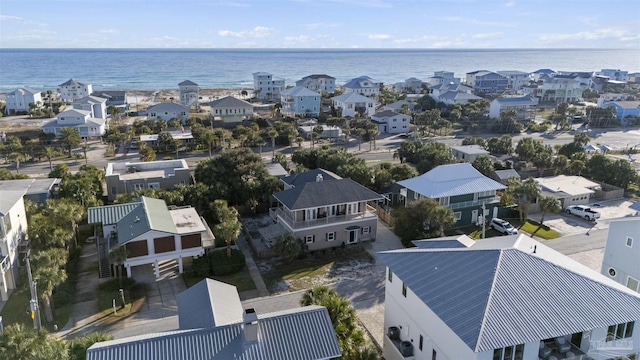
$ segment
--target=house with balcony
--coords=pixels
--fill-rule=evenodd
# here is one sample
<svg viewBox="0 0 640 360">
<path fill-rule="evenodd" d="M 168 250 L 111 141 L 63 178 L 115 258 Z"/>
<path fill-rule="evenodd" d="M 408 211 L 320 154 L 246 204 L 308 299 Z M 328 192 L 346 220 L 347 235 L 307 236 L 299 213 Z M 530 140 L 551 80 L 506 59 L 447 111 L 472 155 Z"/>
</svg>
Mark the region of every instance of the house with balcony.
<svg viewBox="0 0 640 360">
<path fill-rule="evenodd" d="M 100 97 L 90 95 L 80 99 L 73 102 L 72 107 L 77 110 L 85 110 L 90 112 L 90 117 L 92 118 L 107 119 L 107 108 L 106 103 L 108 99 Z"/>
<path fill-rule="evenodd" d="M 412 202 L 424 198 L 435 199 L 440 204 L 453 210 L 456 221 L 455 226 L 460 226 L 479 223 L 482 219 L 483 213 L 483 206 L 486 210 L 485 215 L 489 218 L 497 216 L 498 208 L 500 199 L 496 191 L 507 189 L 505 186 L 485 176 L 478 171 L 469 163 L 456 163 L 458 164 L 441 165 L 417 177 L 397 182 L 401 187 L 400 196 L 406 206 Z"/>
<path fill-rule="evenodd" d="M 371 121 L 377 125 L 380 133 L 398 134 L 403 133 L 408 133 L 410 130 L 410 116 L 408 115 L 389 110 L 384 110 L 379 112 L 378 112 L 371 116 Z"/>
<path fill-rule="evenodd" d="M 433 76 L 428 79 L 429 86 L 435 86 L 443 84 L 460 84 L 461 79 L 455 77 L 454 72 L 448 71 L 435 71 Z"/>
<path fill-rule="evenodd" d="M 379 252 L 376 257 L 388 267 L 385 285 L 384 346 L 384 358 L 388 360 L 479 359 L 513 360 L 566 359 L 590 359 L 637 358 L 640 347 L 640 333 L 635 325 L 640 319 L 640 295 L 622 285 L 525 235 L 520 234 L 479 240 L 475 241 L 465 236 L 414 241 L 415 248 Z"/>
<path fill-rule="evenodd" d="M 66 103 L 70 103 L 88 96 L 93 92 L 91 84 L 82 83 L 77 81 L 73 79 L 71 79 L 59 85 L 58 86 L 58 91 L 62 100 Z"/>
<path fill-rule="evenodd" d="M 147 120 L 156 120 L 160 119 L 165 121 L 169 121 L 173 119 L 178 119 L 184 124 L 188 118 L 189 114 L 189 108 L 183 105 L 171 102 L 164 102 L 166 103 L 161 103 L 150 106 L 147 109 Z"/>
<path fill-rule="evenodd" d="M 640 259 L 640 217 L 636 216 L 611 220 L 610 222 L 601 270 L 602 274 L 636 292 L 640 292 L 640 264 L 637 259 Z"/>
<path fill-rule="evenodd" d="M 370 116 L 375 114 L 377 104 L 376 101 L 369 97 L 353 92 L 347 92 L 345 93 L 331 98 L 333 107 L 337 110 L 338 116 L 345 117 L 355 117 L 359 114 L 366 116 Z"/>
<path fill-rule="evenodd" d="M 194 82 L 189 80 L 185 80 L 178 84 L 179 88 L 180 104 L 189 108 L 198 108 L 199 100 L 199 88 L 198 84 Z"/>
<path fill-rule="evenodd" d="M 105 171 L 105 179 L 109 201 L 114 201 L 118 194 L 129 193 L 138 190 L 152 188 L 168 190 L 172 190 L 176 185 L 187 185 L 191 184 L 191 177 L 189 167 L 184 159 L 177 159 L 175 160 L 169 160 L 146 162 L 112 162 L 107 164 Z"/>
<path fill-rule="evenodd" d="M 296 86 L 302 86 L 310 90 L 321 93 L 324 92 L 331 93 L 335 92 L 335 78 L 328 75 L 322 74 L 314 74 L 305 77 L 300 80 L 296 81 Z"/>
<path fill-rule="evenodd" d="M 506 77 L 497 73 L 485 70 L 478 70 L 466 74 L 466 84 L 473 88 L 475 94 L 495 95 L 500 94 L 506 91 L 510 80 Z"/>
<path fill-rule="evenodd" d="M 28 113 L 30 110 L 30 104 L 42 103 L 42 99 L 41 92 L 27 88 L 23 87 L 13 91 L 6 94 L 5 99 L 5 103 L 4 115 L 8 116 L 13 115 L 20 113 Z"/>
<path fill-rule="evenodd" d="M 377 98 L 380 93 L 380 87 L 382 86 L 382 82 L 371 78 L 368 76 L 360 76 L 349 81 L 343 85 L 343 89 L 345 93 L 355 93 L 360 94 L 367 97 Z"/>
<path fill-rule="evenodd" d="M 423 84 L 422 80 L 421 80 L 414 77 L 407 79 L 403 82 L 401 82 L 394 84 L 394 91 L 401 93 L 421 93 Z"/>
<path fill-rule="evenodd" d="M 232 96 L 227 96 L 213 101 L 209 103 L 211 116 L 213 116 L 214 120 L 219 120 L 225 123 L 231 123 L 242 122 L 242 121 L 253 117 L 254 113 L 254 109 L 253 104 L 250 103 Z"/>
<path fill-rule="evenodd" d="M 499 118 L 501 113 L 505 111 L 514 110 L 516 113 L 516 120 L 532 120 L 535 116 L 535 112 L 538 101 L 537 100 L 527 96 L 523 96 L 521 97 L 509 97 L 497 98 L 490 102 L 489 111 L 489 116 L 492 118 Z"/>
<path fill-rule="evenodd" d="M 17 287 L 19 279 L 19 256 L 18 246 L 23 239 L 27 231 L 27 220 L 23 197 L 25 192 L 24 188 L 20 190 L 0 190 L 0 301 L 7 301 L 10 292 Z"/>
<path fill-rule="evenodd" d="M 168 261 L 177 261 L 179 273 L 183 273 L 183 259 L 204 255 L 205 249 L 214 247 L 214 237 L 205 221 L 197 212 L 195 208 L 188 207 L 167 207 L 165 200 L 141 197 L 128 204 L 121 204 L 113 206 L 97 207 L 88 209 L 90 216 L 88 220 L 90 224 L 107 227 L 115 222 L 115 230 L 111 230 L 109 239 L 98 239 L 99 262 L 101 263 L 114 246 L 124 246 L 127 251 L 127 256 L 123 264 L 128 277 L 132 277 L 132 268 L 143 265 L 153 265 L 156 278 L 160 275 L 159 262 Z"/>
<path fill-rule="evenodd" d="M 449 105 L 460 104 L 467 104 L 469 101 L 482 100 L 482 98 L 473 94 L 473 89 L 468 86 L 453 82 L 441 83 L 429 87 L 430 96 L 437 102 L 442 102 Z"/>
<path fill-rule="evenodd" d="M 542 101 L 547 102 L 554 102 L 558 103 L 563 102 L 576 102 L 582 100 L 582 93 L 590 87 L 583 84 L 578 80 L 574 78 L 557 75 L 545 82 L 538 88 L 536 96 Z"/>
<path fill-rule="evenodd" d="M 375 241 L 377 230 L 378 217 L 374 208 L 367 203 L 383 199 L 382 195 L 376 193 L 348 178 L 344 179 L 332 173 L 329 177 L 321 168 L 300 174 L 292 175 L 281 179 L 285 184 L 285 190 L 273 194 L 273 198 L 277 201 L 277 207 L 270 209 L 270 213 L 275 222 L 282 225 L 288 233 L 305 242 L 309 250 L 317 250 L 358 243 L 365 241 Z"/>
<path fill-rule="evenodd" d="M 616 111 L 616 117 L 620 122 L 621 125 L 627 125 L 629 121 L 628 117 L 633 118 L 640 118 L 640 101 L 611 101 L 602 104 L 601 107 L 604 108 L 610 107 L 614 107 Z"/>
<path fill-rule="evenodd" d="M 292 116 L 299 116 L 314 117 L 319 115 L 320 111 L 321 94 L 315 91 L 310 90 L 303 86 L 298 86 L 287 89 L 280 92 L 280 100 L 282 107 L 282 112 L 287 115 Z"/>
<path fill-rule="evenodd" d="M 79 135 L 84 138 L 104 136 L 107 128 L 107 123 L 105 119 L 101 118 L 96 118 L 91 116 L 92 112 L 87 110 L 70 109 L 57 114 L 55 119 L 43 125 L 42 130 L 46 133 L 50 133 L 56 136 L 60 136 L 62 129 L 66 127 L 72 127 L 78 130 Z"/>
<path fill-rule="evenodd" d="M 600 75 L 608 78 L 611 80 L 618 81 L 626 83 L 628 80 L 629 72 L 618 69 L 603 69 L 595 74 Z"/>
<path fill-rule="evenodd" d="M 497 73 L 503 76 L 507 77 L 508 81 L 507 89 L 514 93 L 515 93 L 519 90 L 524 86 L 528 84 L 530 80 L 530 74 L 526 72 L 515 70 L 505 70 L 501 71 L 497 71 Z"/>
<path fill-rule="evenodd" d="M 255 97 L 260 100 L 271 100 L 278 99 L 280 93 L 285 87 L 285 79 L 275 78 L 272 74 L 265 72 L 257 72 L 253 73 L 254 85 L 254 89 Z"/>
<path fill-rule="evenodd" d="M 327 308 L 314 305 L 278 311 L 271 310 L 263 312 L 258 308 L 241 303 L 236 287 L 211 279 L 204 279 L 178 295 L 178 322 L 179 326 L 176 330 L 95 343 L 87 351 L 87 360 L 117 359 L 158 360 L 188 359 L 193 360 L 266 359 L 291 359 L 322 360 L 335 359 L 341 357 L 341 350 Z"/>
<path fill-rule="evenodd" d="M 104 91 L 95 91 L 90 95 L 93 96 L 107 99 L 106 104 L 108 114 L 109 112 L 108 107 L 112 106 L 116 107 L 122 110 L 123 112 L 129 110 L 129 103 L 128 103 L 126 91 L 122 90 L 111 90 L 107 91 L 103 90 Z"/>
</svg>

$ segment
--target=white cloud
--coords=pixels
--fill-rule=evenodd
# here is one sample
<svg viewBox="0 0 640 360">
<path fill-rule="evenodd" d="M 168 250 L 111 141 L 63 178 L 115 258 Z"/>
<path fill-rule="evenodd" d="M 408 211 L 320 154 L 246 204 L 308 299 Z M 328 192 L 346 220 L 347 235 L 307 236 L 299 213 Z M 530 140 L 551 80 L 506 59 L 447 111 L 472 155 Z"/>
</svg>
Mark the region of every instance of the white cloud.
<svg viewBox="0 0 640 360">
<path fill-rule="evenodd" d="M 571 40 L 576 41 L 583 41 L 587 40 L 589 41 L 605 39 L 616 39 L 622 41 L 627 41 L 638 36 L 625 29 L 612 27 L 610 28 L 601 28 L 590 31 L 585 31 L 574 33 L 553 33 L 541 34 L 538 38 L 538 42 L 548 43 L 559 42 Z"/>
<path fill-rule="evenodd" d="M 97 31 L 100 33 L 109 34 L 114 34 L 119 33 L 119 30 L 115 29 L 102 29 Z"/>
<path fill-rule="evenodd" d="M 22 18 L 17 16 L 4 15 L 0 15 L 0 21 L 13 21 L 22 22 L 26 21 Z"/>
<path fill-rule="evenodd" d="M 284 38 L 285 41 L 290 42 L 294 42 L 298 43 L 302 42 L 306 42 L 310 39 L 309 36 L 305 35 L 302 35 L 298 36 L 288 36 Z"/>
<path fill-rule="evenodd" d="M 308 24 L 304 26 L 305 28 L 309 30 L 313 30 L 321 28 L 332 28 L 339 27 L 340 25 L 336 23 L 314 23 L 312 24 Z"/>
<path fill-rule="evenodd" d="M 327 3 L 340 4 L 353 5 L 359 7 L 382 8 L 389 8 L 393 7 L 392 3 L 379 0 L 316 0 L 316 2 L 323 2 Z"/>
<path fill-rule="evenodd" d="M 493 21 L 483 21 L 472 18 L 466 18 L 455 16 L 440 16 L 435 18 L 436 20 L 440 20 L 444 21 L 453 22 L 465 23 L 474 25 L 485 26 L 510 27 L 516 27 L 516 24 L 513 23 Z"/>
<path fill-rule="evenodd" d="M 236 32 L 229 30 L 219 30 L 218 35 L 222 37 L 249 38 L 264 38 L 272 36 L 275 32 L 275 29 L 261 26 L 258 26 L 250 30 L 244 30 Z"/>
<path fill-rule="evenodd" d="M 516 1 L 510 1 L 504 4 L 505 7 L 510 7 L 508 8 L 514 7 L 516 3 L 514 2 Z"/>
<path fill-rule="evenodd" d="M 371 40 L 379 41 L 380 40 L 388 40 L 392 38 L 392 36 L 388 34 L 369 34 L 368 37 Z"/>
<path fill-rule="evenodd" d="M 500 38 L 504 37 L 504 33 L 500 32 L 496 32 L 494 33 L 484 33 L 474 34 L 472 37 L 472 38 L 477 39 L 493 39 Z"/>
<path fill-rule="evenodd" d="M 433 36 L 425 35 L 420 37 L 406 38 L 401 38 L 393 40 L 395 44 L 396 43 L 399 44 L 420 43 L 436 40 L 437 39 L 441 37 L 437 36 Z"/>
</svg>

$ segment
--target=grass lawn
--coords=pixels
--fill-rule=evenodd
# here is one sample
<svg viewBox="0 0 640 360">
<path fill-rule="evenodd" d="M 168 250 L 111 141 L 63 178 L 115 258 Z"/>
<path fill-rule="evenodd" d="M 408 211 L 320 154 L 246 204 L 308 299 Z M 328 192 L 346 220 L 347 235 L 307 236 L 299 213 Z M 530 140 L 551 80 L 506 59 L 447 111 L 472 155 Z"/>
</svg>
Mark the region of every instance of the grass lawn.
<svg viewBox="0 0 640 360">
<path fill-rule="evenodd" d="M 543 239 L 548 240 L 555 239 L 562 235 L 555 230 L 551 229 L 547 230 L 541 227 L 536 223 L 528 220 L 524 223 L 517 219 L 508 219 L 509 222 L 520 231 L 532 236 L 536 236 Z M 445 231 L 445 235 L 450 236 L 457 236 L 463 233 L 476 240 L 482 238 L 482 229 L 474 224 L 459 228 Z M 498 236 L 502 236 L 502 234 L 495 230 L 487 226 L 485 230 L 485 238 Z"/>
<path fill-rule="evenodd" d="M 21 323 L 29 327 L 33 326 L 33 321 L 30 316 L 30 307 L 29 303 L 31 298 L 29 289 L 27 285 L 27 279 L 25 278 L 21 282 L 21 286 L 14 290 L 2 310 L 0 314 L 3 318 L 3 324 L 5 327 L 12 324 Z"/>
<path fill-rule="evenodd" d="M 546 240 L 550 240 L 558 238 L 562 235 L 558 232 L 550 228 L 548 230 L 543 227 L 540 227 L 539 224 L 531 222 L 530 220 L 527 220 L 519 229 L 532 235 L 533 236 L 537 236 Z"/>
<path fill-rule="evenodd" d="M 223 276 L 208 276 L 209 278 L 230 284 L 236 286 L 239 293 L 240 292 L 256 289 L 255 283 L 251 277 L 249 271 L 246 266 L 242 271 L 231 275 Z M 187 288 L 189 288 L 205 278 L 203 277 L 195 276 L 191 271 L 183 273 L 183 278 L 185 282 Z"/>
<path fill-rule="evenodd" d="M 123 286 L 126 306 L 122 310 L 121 303 L 119 289 L 119 279 L 114 279 L 100 286 L 98 292 L 98 312 L 106 316 L 114 316 L 113 309 L 113 299 L 116 299 L 116 312 L 115 316 L 123 316 L 136 311 L 139 307 L 146 297 L 146 289 L 144 284 L 138 284 L 126 279 Z"/>
</svg>

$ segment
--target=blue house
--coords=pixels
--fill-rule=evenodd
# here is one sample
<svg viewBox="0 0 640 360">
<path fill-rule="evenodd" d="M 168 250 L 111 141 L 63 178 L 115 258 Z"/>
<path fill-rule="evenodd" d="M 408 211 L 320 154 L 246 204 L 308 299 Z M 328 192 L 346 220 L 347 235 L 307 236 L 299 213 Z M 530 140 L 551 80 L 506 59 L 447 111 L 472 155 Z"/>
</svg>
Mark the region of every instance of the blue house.
<svg viewBox="0 0 640 360">
<path fill-rule="evenodd" d="M 487 219 L 497 216 L 500 198 L 496 195 L 496 191 L 506 189 L 506 186 L 483 175 L 469 163 L 456 163 L 458 164 L 441 165 L 420 176 L 398 182 L 397 184 L 401 186 L 400 195 L 406 199 L 405 205 L 422 198 L 428 198 L 436 200 L 439 204 L 452 209 L 456 220 L 455 226 L 460 226 L 478 223 L 478 219 L 482 216 L 482 207 L 485 206 Z"/>
<path fill-rule="evenodd" d="M 628 121 L 627 117 L 640 117 L 640 101 L 612 101 L 604 103 L 601 107 L 604 108 L 611 107 L 611 106 L 616 108 L 616 116 L 620 121 L 620 125 L 627 125 Z"/>
<path fill-rule="evenodd" d="M 490 95 L 499 94 L 507 90 L 509 83 L 509 79 L 505 76 L 501 75 L 497 73 L 485 70 L 480 70 L 472 72 L 466 74 L 466 84 L 474 89 L 475 94 L 480 93 Z"/>
<path fill-rule="evenodd" d="M 282 110 L 285 114 L 290 115 L 318 116 L 320 109 L 321 94 L 311 90 L 303 86 L 297 86 L 280 92 Z"/>
</svg>

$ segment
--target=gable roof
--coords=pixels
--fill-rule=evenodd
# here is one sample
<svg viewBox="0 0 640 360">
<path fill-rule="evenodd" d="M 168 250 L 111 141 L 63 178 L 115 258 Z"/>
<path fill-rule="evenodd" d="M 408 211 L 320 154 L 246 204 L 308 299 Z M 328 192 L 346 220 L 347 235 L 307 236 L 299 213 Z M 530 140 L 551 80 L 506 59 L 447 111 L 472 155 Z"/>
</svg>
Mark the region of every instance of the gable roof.
<svg viewBox="0 0 640 360">
<path fill-rule="evenodd" d="M 345 103 L 374 103 L 376 102 L 372 99 L 358 93 L 352 92 L 347 92 L 337 96 L 333 97 L 330 99 L 337 101 Z"/>
<path fill-rule="evenodd" d="M 71 109 L 67 110 L 57 114 L 56 117 L 59 118 L 67 116 L 74 117 L 84 117 L 91 114 L 91 112 L 87 110 L 75 109 Z"/>
<path fill-rule="evenodd" d="M 289 185 L 296 187 L 311 182 L 315 182 L 319 174 L 323 176 L 323 181 L 342 179 L 341 177 L 334 173 L 324 169 L 317 168 L 301 173 L 293 174 L 282 178 L 281 181 Z"/>
<path fill-rule="evenodd" d="M 31 95 L 39 94 L 40 92 L 26 87 L 22 87 L 20 88 L 15 90 L 11 92 L 7 93 L 7 95 L 13 95 L 19 93 L 23 94 L 26 93 L 30 94 Z"/>
<path fill-rule="evenodd" d="M 150 106 L 147 108 L 147 112 L 173 112 L 178 111 L 187 112 L 188 114 L 189 108 L 186 106 L 184 106 L 180 104 L 169 102 L 163 102 L 165 103 L 160 103 Z"/>
<path fill-rule="evenodd" d="M 291 96 L 314 96 L 319 97 L 322 95 L 319 93 L 311 90 L 303 86 L 296 86 L 291 88 L 284 90 L 280 92 L 280 95 Z"/>
<path fill-rule="evenodd" d="M 151 230 L 173 234 L 178 233 L 176 226 L 164 200 L 151 198 L 142 196 L 133 202 L 141 202 L 140 206 L 134 208 L 117 223 L 118 241 L 121 245 Z"/>
<path fill-rule="evenodd" d="M 346 83 L 343 87 L 354 89 L 365 88 L 377 88 L 382 82 L 371 78 L 368 76 L 362 76 L 352 79 Z M 371 86 L 365 86 L 364 87 L 363 82 L 369 82 Z"/>
<path fill-rule="evenodd" d="M 73 105 L 80 104 L 89 104 L 102 103 L 106 103 L 108 99 L 102 97 L 90 95 L 77 100 L 73 102 Z"/>
<path fill-rule="evenodd" d="M 434 199 L 436 198 L 470 194 L 486 191 L 499 190 L 505 189 L 505 186 L 483 175 L 479 172 L 469 163 L 456 163 L 458 164 L 441 165 L 420 176 L 398 182 L 402 186 L 418 193 L 425 197 Z"/>
<path fill-rule="evenodd" d="M 87 208 L 87 224 L 95 224 L 100 223 L 104 225 L 109 225 L 116 224 L 125 216 L 135 208 L 141 205 L 141 202 L 130 202 L 130 203 L 111 205 Z"/>
<path fill-rule="evenodd" d="M 232 96 L 228 96 L 215 100 L 209 103 L 211 108 L 220 107 L 224 108 L 239 107 L 252 107 L 253 109 L 253 104 L 236 98 Z"/>
<path fill-rule="evenodd" d="M 616 104 L 622 108 L 625 109 L 635 109 L 639 107 L 640 107 L 640 101 L 611 101 L 603 104 L 602 107 L 606 107 L 608 105 Z"/>
<path fill-rule="evenodd" d="M 186 80 L 181 82 L 177 85 L 182 86 L 197 86 L 199 85 L 194 82 L 189 80 Z"/>
<path fill-rule="evenodd" d="M 504 180 L 505 180 L 511 177 L 515 177 L 519 179 L 521 177 L 520 176 L 515 169 L 507 169 L 503 170 L 495 170 L 494 172 L 499 179 Z"/>
<path fill-rule="evenodd" d="M 236 287 L 222 282 L 206 278 L 178 295 L 178 304 L 179 326 L 180 330 L 204 328 L 208 328 L 227 325 L 243 321 L 243 308 Z"/>
<path fill-rule="evenodd" d="M 81 83 L 73 79 L 71 79 L 57 86 L 84 86 L 87 84 Z"/>
<path fill-rule="evenodd" d="M 414 104 L 409 102 L 405 100 L 400 100 L 393 103 L 384 105 L 383 107 L 389 109 L 400 111 L 401 110 L 403 105 L 407 105 L 409 110 L 413 110 L 414 106 Z"/>
<path fill-rule="evenodd" d="M 480 352 L 540 340 L 631 321 L 640 320 L 640 295 L 588 268 L 523 235 L 479 240 L 469 248 L 449 249 L 407 249 L 383 252 L 376 254 L 400 280 L 475 352 Z M 533 246 L 537 247 L 536 253 L 532 253 Z"/>
<path fill-rule="evenodd" d="M 461 90 L 451 91 L 453 90 L 449 90 L 445 92 L 438 96 L 439 99 L 456 100 L 479 100 L 483 99 L 483 98 L 466 92 Z"/>
<path fill-rule="evenodd" d="M 338 179 L 330 181 L 308 182 L 301 186 L 299 186 L 273 194 L 273 196 L 290 210 L 295 210 L 323 206 L 353 202 L 370 201 L 384 198 L 378 193 L 372 191 L 350 179 Z"/>
<path fill-rule="evenodd" d="M 23 196 L 26 192 L 24 190 L 20 191 L 21 190 L 4 190 L 0 192 L 0 215 L 4 215 L 8 214 L 11 209 L 17 203 L 22 200 Z"/>
</svg>

